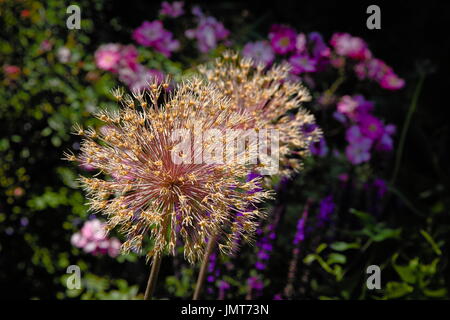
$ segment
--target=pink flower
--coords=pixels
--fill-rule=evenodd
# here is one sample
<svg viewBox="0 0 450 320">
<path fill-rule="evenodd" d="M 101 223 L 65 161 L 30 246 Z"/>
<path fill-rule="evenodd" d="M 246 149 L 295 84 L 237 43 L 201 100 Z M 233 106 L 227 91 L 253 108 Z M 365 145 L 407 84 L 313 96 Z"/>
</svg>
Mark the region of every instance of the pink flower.
<svg viewBox="0 0 450 320">
<path fill-rule="evenodd" d="M 156 42 L 160 41 L 163 36 L 164 28 L 162 22 L 158 20 L 152 22 L 144 21 L 140 27 L 134 30 L 132 36 L 135 41 L 139 44 L 146 46 L 153 46 Z"/>
<path fill-rule="evenodd" d="M 383 61 L 379 59 L 374 58 L 366 61 L 361 62 L 355 65 L 354 70 L 356 74 L 359 79 L 363 79 L 368 78 L 375 81 L 379 83 L 382 88 L 390 90 L 397 90 L 403 88 L 405 84 L 405 81 L 397 76 L 389 66 Z"/>
<path fill-rule="evenodd" d="M 133 31 L 133 39 L 138 43 L 144 46 L 152 47 L 166 56 L 170 57 L 171 53 L 179 48 L 179 44 L 178 40 L 173 39 L 173 34 L 165 29 L 164 28 L 162 22 L 158 20 L 152 22 L 144 21 L 141 26 Z"/>
<path fill-rule="evenodd" d="M 365 100 L 362 95 L 350 96 L 346 95 L 341 98 L 337 104 L 337 111 L 340 113 L 345 115 L 349 118 L 353 120 L 358 120 L 359 117 L 366 114 L 374 108 L 373 102 Z"/>
<path fill-rule="evenodd" d="M 96 64 L 99 68 L 104 70 L 113 72 L 117 72 L 118 68 L 119 61 L 121 60 L 121 46 L 118 44 L 106 44 L 100 46 L 95 53 L 95 60 Z"/>
<path fill-rule="evenodd" d="M 333 47 L 338 55 L 346 56 L 347 57 L 358 60 L 363 60 L 371 58 L 371 53 L 367 47 L 365 41 L 358 37 L 354 37 L 347 33 L 334 33 L 331 39 L 330 43 Z"/>
<path fill-rule="evenodd" d="M 138 52 L 135 46 L 131 45 L 126 45 L 128 46 L 122 46 L 121 50 L 120 51 L 121 55 L 120 62 L 120 67 L 123 68 L 128 68 L 136 71 L 138 67 L 138 61 L 137 63 L 138 56 Z"/>
<path fill-rule="evenodd" d="M 40 45 L 40 50 L 44 52 L 50 51 L 52 49 L 53 45 L 51 41 L 47 39 L 46 39 L 42 41 Z"/>
<path fill-rule="evenodd" d="M 297 53 L 301 53 L 305 51 L 307 48 L 307 41 L 306 37 L 304 33 L 301 33 L 297 35 L 296 39 L 296 43 L 295 48 Z"/>
<path fill-rule="evenodd" d="M 161 15 L 165 15 L 174 18 L 178 17 L 184 14 L 183 5 L 184 7 L 184 2 L 180 1 L 176 1 L 171 4 L 166 1 L 162 2 L 159 14 Z"/>
<path fill-rule="evenodd" d="M 148 83 L 152 82 L 152 80 L 156 78 L 158 81 L 162 81 L 164 77 L 163 73 L 158 70 L 154 69 L 149 69 L 142 65 L 138 64 L 135 71 L 131 69 L 127 68 L 119 69 L 119 79 L 124 83 L 132 90 L 141 90 L 148 86 Z"/>
<path fill-rule="evenodd" d="M 20 71 L 21 71 L 19 67 L 14 65 L 4 65 L 3 68 L 3 70 L 7 77 L 12 78 L 13 78 L 17 77 L 20 73 Z"/>
<path fill-rule="evenodd" d="M 277 54 L 285 54 L 293 51 L 296 47 L 297 38 L 295 30 L 291 28 L 281 25 L 272 25 L 271 29 L 269 33 L 269 37 L 272 47 Z"/>
<path fill-rule="evenodd" d="M 82 248 L 84 252 L 89 253 L 95 255 L 101 255 L 108 254 L 112 257 L 116 257 L 119 253 L 121 244 L 119 240 L 115 238 L 108 238 L 105 231 L 105 223 L 100 222 L 97 218 L 92 220 L 86 221 L 80 231 L 72 235 L 71 240 L 72 245 L 79 248 Z"/>
<path fill-rule="evenodd" d="M 161 53 L 167 57 L 170 57 L 172 52 L 178 50 L 180 45 L 179 41 L 175 39 L 172 38 L 172 33 L 166 30 L 163 34 L 163 38 L 159 41 L 154 44 L 154 48 Z"/>
<path fill-rule="evenodd" d="M 316 69 L 317 64 L 317 60 L 308 56 L 308 54 L 299 54 L 297 53 L 289 58 L 289 62 L 292 67 L 292 73 L 297 74 L 299 74 L 307 72 L 314 72 L 318 69 Z"/>
<path fill-rule="evenodd" d="M 273 50 L 268 41 L 259 41 L 255 42 L 250 42 L 245 45 L 242 51 L 244 57 L 252 58 L 258 65 L 260 63 L 266 66 L 271 64 L 275 60 L 275 55 Z"/>
<path fill-rule="evenodd" d="M 405 81 L 397 76 L 396 74 L 392 72 L 387 72 L 382 78 L 380 82 L 380 86 L 385 89 L 390 90 L 397 90 L 403 88 L 405 84 Z"/>
<path fill-rule="evenodd" d="M 350 117 L 354 114 L 358 106 L 358 102 L 355 100 L 350 96 L 346 95 L 341 98 L 337 105 L 337 110 L 341 113 L 346 115 Z"/>
<path fill-rule="evenodd" d="M 112 238 L 109 243 L 108 251 L 108 255 L 113 258 L 117 257 L 119 255 L 121 246 L 121 242 L 116 238 Z"/>
<path fill-rule="evenodd" d="M 229 36 L 230 32 L 224 26 L 224 25 L 215 18 L 210 16 L 205 16 L 199 7 L 194 7 L 192 10 L 193 14 L 197 16 L 198 20 L 198 24 L 196 28 L 192 29 L 186 30 L 185 34 L 188 39 L 197 39 L 197 46 L 199 50 L 204 53 L 208 52 L 216 47 L 219 41 L 223 40 Z"/>
</svg>

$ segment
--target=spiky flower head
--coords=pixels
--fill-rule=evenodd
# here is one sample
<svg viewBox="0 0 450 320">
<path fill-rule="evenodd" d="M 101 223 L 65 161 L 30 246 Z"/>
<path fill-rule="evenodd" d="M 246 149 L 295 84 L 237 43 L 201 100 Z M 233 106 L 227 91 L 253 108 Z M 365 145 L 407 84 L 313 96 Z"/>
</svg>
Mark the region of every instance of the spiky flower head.
<svg viewBox="0 0 450 320">
<path fill-rule="evenodd" d="M 104 213 L 107 217 L 107 226 L 109 230 L 117 226 L 127 239 L 122 246 L 123 252 L 140 251 L 147 236 L 152 241 L 147 258 L 168 252 L 174 254 L 178 239 L 183 242 L 185 258 L 193 264 L 202 257 L 207 241 L 218 234 L 220 249 L 226 253 L 231 251 L 235 238 L 239 236 L 250 239 L 255 230 L 257 221 L 263 214 L 256 204 L 271 196 L 269 192 L 257 188 L 259 180 L 246 181 L 245 177 L 249 170 L 245 163 L 233 160 L 212 162 L 198 161 L 198 157 L 216 146 L 217 141 L 196 138 L 195 133 L 213 129 L 225 134 L 226 129 L 240 128 L 249 120 L 247 116 L 232 111 L 230 100 L 222 97 L 214 86 L 195 78 L 181 84 L 169 93 L 163 89 L 168 87 L 167 83 L 149 85 L 148 90 L 127 95 L 121 90 L 115 90 L 114 94 L 122 106 L 118 111 L 101 111 L 96 118 L 106 123 L 103 130 L 76 128 L 75 133 L 83 136 L 80 155 L 65 154 L 67 159 L 92 166 L 99 170 L 99 174 L 92 177 L 81 177 L 80 180 L 87 193 L 91 210 Z M 187 149 L 180 148 L 180 141 L 174 138 L 173 132 L 182 132 L 190 143 Z M 175 161 L 174 152 L 183 162 Z"/>
<path fill-rule="evenodd" d="M 237 53 L 226 51 L 222 56 L 216 59 L 214 63 L 200 66 L 199 71 L 205 78 L 219 88 L 221 93 L 230 98 L 232 102 L 231 106 L 235 112 L 250 115 L 250 121 L 246 123 L 246 127 L 252 128 L 258 122 L 267 128 L 273 128 L 279 132 L 279 153 L 281 170 L 280 175 L 290 175 L 300 169 L 302 165 L 302 159 L 309 154 L 309 146 L 314 142 L 319 140 L 322 134 L 320 129 L 316 126 L 314 116 L 301 106 L 303 102 L 311 100 L 308 90 L 298 81 L 292 81 L 290 75 L 290 66 L 286 64 L 277 65 L 267 68 L 262 64 L 257 64 L 248 58 L 240 58 Z"/>
</svg>

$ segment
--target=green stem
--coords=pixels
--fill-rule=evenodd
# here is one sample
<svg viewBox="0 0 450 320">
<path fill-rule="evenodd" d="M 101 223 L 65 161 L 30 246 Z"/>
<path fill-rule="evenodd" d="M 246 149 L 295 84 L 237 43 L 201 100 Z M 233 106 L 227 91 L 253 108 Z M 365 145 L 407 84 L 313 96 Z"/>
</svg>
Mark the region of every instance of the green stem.
<svg viewBox="0 0 450 320">
<path fill-rule="evenodd" d="M 412 100 L 403 127 L 396 156 L 395 165 L 393 173 L 391 180 L 391 184 L 394 185 L 396 179 L 400 168 L 403 151 L 407 133 L 411 122 L 412 117 L 417 107 L 418 100 L 422 87 L 425 78 L 425 74 L 421 74 L 418 83 L 414 92 Z"/>
<path fill-rule="evenodd" d="M 151 300 L 153 295 L 157 280 L 161 262 L 162 256 L 161 254 L 158 254 L 153 257 L 152 266 L 149 277 L 144 297 L 144 300 Z"/>
<path fill-rule="evenodd" d="M 203 289 L 204 283 L 206 278 L 207 270 L 207 269 L 209 262 L 210 257 L 214 250 L 216 244 L 217 236 L 218 235 L 213 235 L 215 236 L 212 236 L 208 243 L 203 259 L 196 285 L 193 297 L 193 300 L 198 300 Z"/>
</svg>

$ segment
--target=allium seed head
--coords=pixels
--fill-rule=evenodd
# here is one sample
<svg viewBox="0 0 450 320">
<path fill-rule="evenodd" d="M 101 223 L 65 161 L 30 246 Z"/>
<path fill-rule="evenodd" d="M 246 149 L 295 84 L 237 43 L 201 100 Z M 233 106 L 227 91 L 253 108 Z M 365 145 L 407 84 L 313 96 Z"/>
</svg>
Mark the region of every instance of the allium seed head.
<svg viewBox="0 0 450 320">
<path fill-rule="evenodd" d="M 178 150 L 179 142 L 173 138 L 173 132 L 184 129 L 190 141 L 195 141 L 194 132 L 215 129 L 222 133 L 229 129 L 241 128 L 250 120 L 248 115 L 234 112 L 230 99 L 224 98 L 212 84 L 205 84 L 202 80 L 194 78 L 181 84 L 172 92 L 166 93 L 167 83 L 152 83 L 146 91 L 138 91 L 129 96 L 121 90 L 113 90 L 114 96 L 123 106 L 117 111 L 100 111 L 96 117 L 105 123 L 101 130 L 75 128 L 75 133 L 83 136 L 80 155 L 76 156 L 67 154 L 66 159 L 93 166 L 100 171 L 96 176 L 79 178 L 87 194 L 91 211 L 104 213 L 107 217 L 107 226 L 109 230 L 117 226 L 126 237 L 121 249 L 126 253 L 131 250 L 140 251 L 146 236 L 152 241 L 151 249 L 147 254 L 147 258 L 167 252 L 174 254 L 177 238 L 183 241 L 185 257 L 192 263 L 202 258 L 208 239 L 219 234 L 219 248 L 225 252 L 232 250 L 235 237 L 251 238 L 258 220 L 263 214 L 256 205 L 270 196 L 270 192 L 261 190 L 252 193 L 260 182 L 257 178 L 247 183 L 245 178 L 249 171 L 248 166 L 237 161 L 207 163 L 194 161 L 198 156 L 214 147 L 215 143 L 203 138 L 184 149 Z M 180 163 L 173 160 L 174 149 L 179 157 L 187 161 Z"/>
<path fill-rule="evenodd" d="M 248 128 L 254 128 L 257 122 L 267 128 L 273 128 L 279 132 L 279 152 L 281 171 L 281 175 L 290 175 L 301 168 L 302 159 L 309 154 L 309 146 L 314 142 L 319 140 L 322 134 L 320 129 L 316 125 L 314 116 L 301 107 L 302 102 L 309 101 L 311 98 L 307 89 L 298 82 L 289 81 L 290 66 L 288 64 L 274 65 L 267 70 L 263 64 L 256 64 L 249 58 L 239 58 L 238 54 L 227 51 L 211 65 L 200 66 L 199 71 L 209 81 L 218 87 L 221 93 L 232 100 L 231 107 L 238 113 L 250 115 L 250 121 L 244 125 Z M 311 130 L 303 130 L 307 128 L 315 128 Z"/>
</svg>

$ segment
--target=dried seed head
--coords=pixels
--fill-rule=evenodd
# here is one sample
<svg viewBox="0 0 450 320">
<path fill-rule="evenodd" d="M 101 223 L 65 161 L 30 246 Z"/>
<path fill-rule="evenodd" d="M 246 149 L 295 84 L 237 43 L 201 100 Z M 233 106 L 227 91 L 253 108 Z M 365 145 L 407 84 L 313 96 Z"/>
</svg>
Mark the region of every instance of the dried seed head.
<svg viewBox="0 0 450 320">
<path fill-rule="evenodd" d="M 245 128 L 258 128 L 259 126 L 276 129 L 279 133 L 280 149 L 280 163 L 282 175 L 290 175 L 301 168 L 303 158 L 298 155 L 308 156 L 311 143 L 319 140 L 322 134 L 320 129 L 316 126 L 314 116 L 301 107 L 302 102 L 311 100 L 308 90 L 298 82 L 289 81 L 289 74 L 290 68 L 288 64 L 275 65 L 266 70 L 260 65 L 255 66 L 251 59 L 240 59 L 236 53 L 227 51 L 212 64 L 199 67 L 199 72 L 209 81 L 219 88 L 219 92 L 231 99 L 231 106 L 234 111 L 250 115 L 250 121 L 245 124 Z"/>
<path fill-rule="evenodd" d="M 84 134 L 80 154 L 76 157 L 66 153 L 66 159 L 93 166 L 101 172 L 93 177 L 80 177 L 80 181 L 87 193 L 91 211 L 104 213 L 107 217 L 108 231 L 117 226 L 127 239 L 122 246 L 123 251 L 141 250 L 143 239 L 148 236 L 153 242 L 152 248 L 147 254 L 147 258 L 167 252 L 174 253 L 178 240 L 182 241 L 186 259 L 193 263 L 202 257 L 208 240 L 218 233 L 221 247 L 229 249 L 233 247 L 236 235 L 251 239 L 258 220 L 264 214 L 256 208 L 258 203 L 270 197 L 270 191 L 255 190 L 256 180 L 251 183 L 245 182 L 249 167 L 236 161 L 209 164 L 195 161 L 196 156 L 215 145 L 204 139 L 192 146 L 184 156 L 187 161 L 179 164 L 173 161 L 173 153 L 179 142 L 171 138 L 175 130 L 185 130 L 193 142 L 195 138 L 195 128 L 201 131 L 212 129 L 224 134 L 227 129 L 241 128 L 250 121 L 248 115 L 234 112 L 230 99 L 224 98 L 213 85 L 207 84 L 200 79 L 195 78 L 181 84 L 166 96 L 163 104 L 156 104 L 165 86 L 152 83 L 146 93 L 136 92 L 131 96 L 117 93 L 123 106 L 118 112 L 100 111 L 96 117 L 106 124 L 101 130 L 84 130 L 77 126 L 76 132 Z"/>
</svg>

